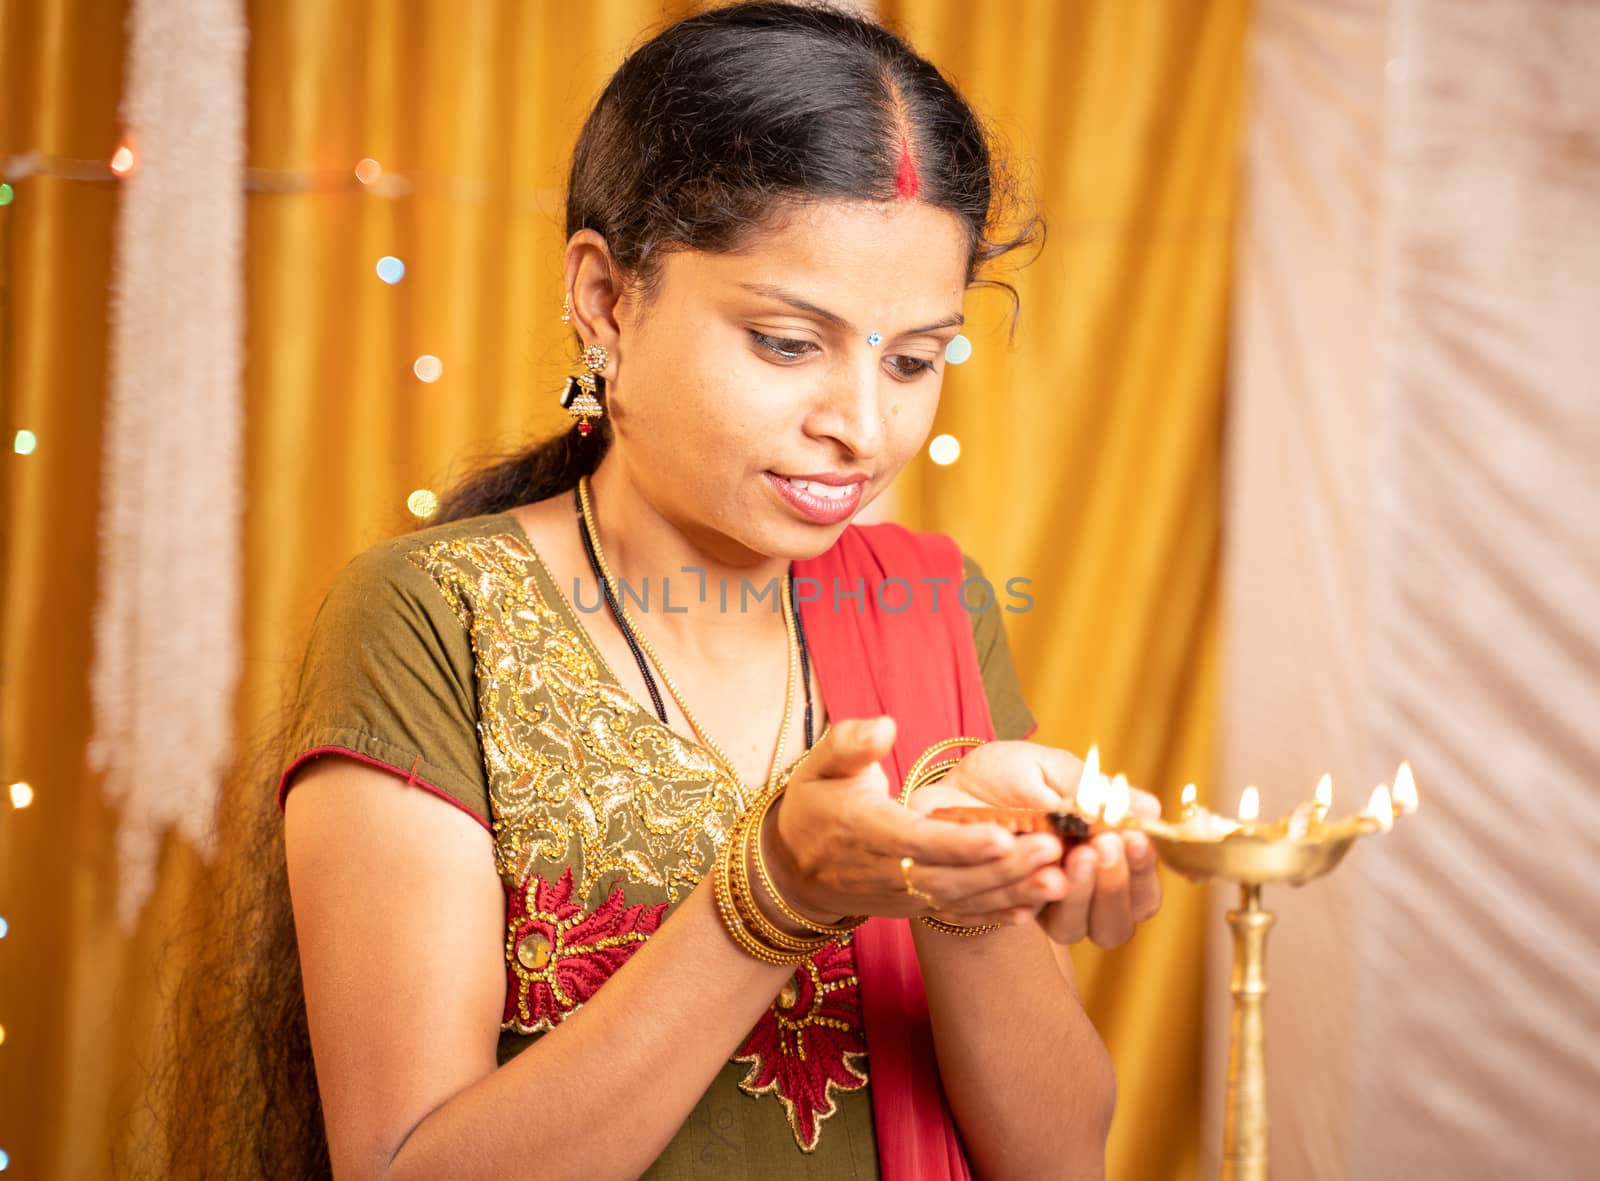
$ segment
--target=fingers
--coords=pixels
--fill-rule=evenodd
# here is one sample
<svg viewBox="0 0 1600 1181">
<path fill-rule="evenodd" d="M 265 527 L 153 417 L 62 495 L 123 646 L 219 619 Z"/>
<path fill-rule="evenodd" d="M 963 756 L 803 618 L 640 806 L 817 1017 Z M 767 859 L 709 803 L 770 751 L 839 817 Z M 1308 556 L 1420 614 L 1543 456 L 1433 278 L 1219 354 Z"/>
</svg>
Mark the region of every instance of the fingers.
<svg viewBox="0 0 1600 1181">
<path fill-rule="evenodd" d="M 977 866 L 930 866 L 918 864 L 914 874 L 916 888 L 933 899 L 932 907 L 942 913 L 976 915 L 1017 908 L 1035 910 L 1060 898 L 1066 891 L 1066 878 L 1059 865 L 1062 847 L 1053 835 L 1033 834 L 1017 840 L 1011 853 Z"/>
<path fill-rule="evenodd" d="M 824 779 L 845 779 L 861 775 L 888 755 L 893 746 L 897 728 L 893 717 L 883 716 L 878 718 L 852 719 L 836 722 L 805 761 L 804 768 L 807 778 Z"/>
<path fill-rule="evenodd" d="M 1091 843 L 1097 856 L 1094 894 L 1089 910 L 1088 931 L 1091 941 L 1104 948 L 1118 948 L 1132 937 L 1134 924 L 1129 887 L 1129 872 L 1121 837 L 1114 833 L 1106 833 L 1095 838 Z"/>
<path fill-rule="evenodd" d="M 1135 832 L 1125 835 L 1123 843 L 1129 871 L 1129 888 L 1132 917 L 1136 923 L 1148 920 L 1158 912 L 1162 897 L 1162 889 L 1157 871 L 1158 858 L 1147 836 L 1142 833 Z"/>
<path fill-rule="evenodd" d="M 1157 797 L 1146 791 L 1139 789 L 1131 789 L 1130 811 L 1136 816 L 1142 819 L 1158 819 L 1161 815 L 1162 809 L 1160 801 Z"/>
<path fill-rule="evenodd" d="M 1066 860 L 1064 868 L 1067 879 L 1067 890 L 1060 901 L 1046 910 L 1041 917 L 1048 935 L 1057 943 L 1066 944 L 1077 943 L 1088 936 L 1090 907 L 1096 887 L 1097 855 L 1093 846 L 1085 845 L 1072 850 Z"/>
</svg>

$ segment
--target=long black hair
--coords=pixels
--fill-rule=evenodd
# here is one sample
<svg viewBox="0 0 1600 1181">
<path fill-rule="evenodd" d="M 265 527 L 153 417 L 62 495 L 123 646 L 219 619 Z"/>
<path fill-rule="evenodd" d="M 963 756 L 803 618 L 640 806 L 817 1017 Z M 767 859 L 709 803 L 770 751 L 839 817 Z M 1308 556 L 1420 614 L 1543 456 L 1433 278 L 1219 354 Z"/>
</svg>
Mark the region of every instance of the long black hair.
<svg viewBox="0 0 1600 1181">
<path fill-rule="evenodd" d="M 947 79 L 892 32 L 848 12 L 810 4 L 758 2 L 717 8 L 669 26 L 630 54 L 604 89 L 577 140 L 568 181 L 566 230 L 599 232 L 624 280 L 647 296 L 665 251 L 731 251 L 784 206 L 834 200 L 894 201 L 908 196 L 955 213 L 967 228 L 970 282 L 981 282 L 983 264 L 1036 237 L 1037 219 L 1006 220 L 1019 228 L 1008 237 L 994 235 L 1007 203 L 983 126 Z M 243 764 L 225 788 L 219 862 L 204 923 L 190 934 L 190 966 L 172 1012 L 172 1051 L 150 1099 L 156 1115 L 165 1112 L 165 1144 L 153 1149 L 170 1177 L 327 1177 L 330 1165 L 312 1062 L 288 890 L 281 820 L 269 788 L 285 753 L 279 740 Z M 606 419 L 587 437 L 570 432 L 487 464 L 445 495 L 434 523 L 506 510 L 566 491 L 597 466 L 612 439 Z"/>
</svg>

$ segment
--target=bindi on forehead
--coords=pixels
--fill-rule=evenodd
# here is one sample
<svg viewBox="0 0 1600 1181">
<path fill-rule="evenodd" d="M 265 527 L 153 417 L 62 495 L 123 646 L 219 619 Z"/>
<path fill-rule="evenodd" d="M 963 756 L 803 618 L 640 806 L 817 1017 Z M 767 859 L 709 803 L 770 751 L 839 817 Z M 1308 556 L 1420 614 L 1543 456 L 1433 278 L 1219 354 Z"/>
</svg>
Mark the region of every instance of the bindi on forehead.
<svg viewBox="0 0 1600 1181">
<path fill-rule="evenodd" d="M 901 152 L 896 175 L 896 191 L 902 199 L 910 200 L 915 198 L 920 190 L 921 184 L 919 175 L 906 136 L 901 137 Z"/>
</svg>

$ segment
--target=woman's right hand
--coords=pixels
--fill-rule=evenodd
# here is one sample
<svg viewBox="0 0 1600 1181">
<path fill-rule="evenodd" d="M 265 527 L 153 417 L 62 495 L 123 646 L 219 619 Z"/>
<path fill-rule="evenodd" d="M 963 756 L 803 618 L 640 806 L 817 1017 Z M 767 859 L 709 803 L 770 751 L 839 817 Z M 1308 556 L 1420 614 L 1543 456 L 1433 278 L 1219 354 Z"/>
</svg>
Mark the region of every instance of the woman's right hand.
<svg viewBox="0 0 1600 1181">
<path fill-rule="evenodd" d="M 801 913 L 828 923 L 849 914 L 909 917 L 934 913 L 926 898 L 936 897 L 941 910 L 962 911 L 961 900 L 982 894 L 993 919 L 1025 920 L 1042 904 L 1029 880 L 1042 865 L 1059 862 L 1063 851 L 1055 837 L 1019 839 L 998 825 L 953 823 L 928 819 L 898 804 L 879 761 L 890 753 L 897 729 L 891 717 L 837 721 L 793 774 L 782 798 L 767 817 L 763 848 L 774 883 L 787 902 Z M 915 881 L 923 897 L 908 892 L 901 863 L 905 856 L 915 861 Z"/>
</svg>

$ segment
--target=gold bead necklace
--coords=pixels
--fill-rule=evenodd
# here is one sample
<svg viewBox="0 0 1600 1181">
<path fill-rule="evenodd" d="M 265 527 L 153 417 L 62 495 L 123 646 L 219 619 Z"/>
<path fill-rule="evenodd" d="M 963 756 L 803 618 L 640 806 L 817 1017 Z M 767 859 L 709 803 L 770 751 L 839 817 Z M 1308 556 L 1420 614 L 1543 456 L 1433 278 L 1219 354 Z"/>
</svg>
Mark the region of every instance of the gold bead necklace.
<svg viewBox="0 0 1600 1181">
<path fill-rule="evenodd" d="M 588 476 L 580 478 L 578 489 L 583 521 L 601 577 L 605 582 L 608 596 L 622 626 L 649 658 L 687 721 L 696 738 L 730 776 L 740 797 L 741 809 L 745 804 L 741 777 L 731 760 L 701 725 L 650 643 L 628 614 L 606 560 L 600 541 L 591 501 Z M 783 768 L 782 758 L 792 717 L 794 696 L 793 691 L 799 660 L 796 624 L 794 620 L 789 575 L 785 573 L 781 597 L 787 640 L 787 668 L 783 717 L 767 780 L 769 790 L 776 784 Z"/>
</svg>

